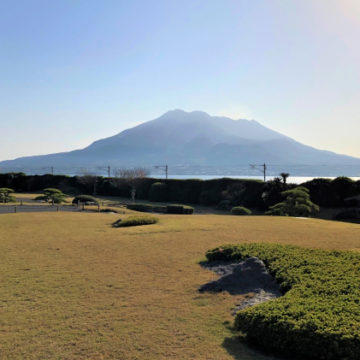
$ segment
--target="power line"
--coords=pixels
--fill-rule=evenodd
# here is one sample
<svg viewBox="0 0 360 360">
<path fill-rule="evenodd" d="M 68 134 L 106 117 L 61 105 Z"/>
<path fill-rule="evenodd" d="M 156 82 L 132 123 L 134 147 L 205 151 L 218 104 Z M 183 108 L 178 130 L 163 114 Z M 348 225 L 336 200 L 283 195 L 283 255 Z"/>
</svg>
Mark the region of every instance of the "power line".
<svg viewBox="0 0 360 360">
<path fill-rule="evenodd" d="M 159 169 L 161 169 L 165 171 L 165 177 L 167 181 L 168 177 L 168 166 L 167 164 L 165 165 L 158 165 L 154 166 L 154 168 Z"/>
<path fill-rule="evenodd" d="M 264 182 L 266 182 L 266 173 L 267 167 L 265 163 L 260 165 L 254 164 L 250 164 L 250 166 L 252 169 L 261 170 L 259 171 L 263 172 Z"/>
</svg>

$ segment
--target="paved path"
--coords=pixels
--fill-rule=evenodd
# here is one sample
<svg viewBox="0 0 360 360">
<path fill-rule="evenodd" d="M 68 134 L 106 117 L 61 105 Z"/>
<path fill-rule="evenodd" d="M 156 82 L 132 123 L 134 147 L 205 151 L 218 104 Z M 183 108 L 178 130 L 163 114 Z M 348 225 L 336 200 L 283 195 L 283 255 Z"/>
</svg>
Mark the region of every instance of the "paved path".
<svg viewBox="0 0 360 360">
<path fill-rule="evenodd" d="M 54 205 L 55 206 L 49 205 L 1 205 L 0 208 L 0 214 L 16 213 L 29 212 L 51 212 L 64 211 L 77 212 L 82 211 L 80 207 L 80 209 L 75 206 L 67 205 L 58 205 L 60 206 Z"/>
</svg>

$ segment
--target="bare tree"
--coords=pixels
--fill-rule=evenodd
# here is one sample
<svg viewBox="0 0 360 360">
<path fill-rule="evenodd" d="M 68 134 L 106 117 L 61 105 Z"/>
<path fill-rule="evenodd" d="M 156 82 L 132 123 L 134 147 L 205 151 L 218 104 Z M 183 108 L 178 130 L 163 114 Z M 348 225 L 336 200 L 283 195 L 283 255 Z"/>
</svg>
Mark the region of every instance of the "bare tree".
<svg viewBox="0 0 360 360">
<path fill-rule="evenodd" d="M 136 167 L 134 168 L 118 168 L 114 169 L 114 177 L 119 178 L 130 181 L 139 178 L 143 178 L 148 176 L 150 172 L 146 169 L 141 167 Z"/>
<path fill-rule="evenodd" d="M 117 168 L 113 170 L 114 176 L 112 179 L 114 185 L 120 187 L 125 184 L 130 187 L 130 194 L 133 200 L 135 199 L 136 188 L 144 178 L 148 176 L 150 173 L 148 169 L 141 167 L 136 167 L 132 168 Z"/>
</svg>

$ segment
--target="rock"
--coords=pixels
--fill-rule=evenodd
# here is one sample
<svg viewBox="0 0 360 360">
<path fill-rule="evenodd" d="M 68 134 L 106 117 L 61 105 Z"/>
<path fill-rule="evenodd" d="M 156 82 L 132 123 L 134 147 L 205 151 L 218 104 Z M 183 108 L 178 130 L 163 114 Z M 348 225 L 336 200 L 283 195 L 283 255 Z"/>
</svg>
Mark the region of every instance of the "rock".
<svg viewBox="0 0 360 360">
<path fill-rule="evenodd" d="M 248 297 L 234 308 L 232 312 L 234 314 L 245 307 L 252 306 L 259 303 L 273 299 L 282 295 L 280 288 L 276 281 L 269 273 L 266 268 L 264 263 L 259 259 L 255 257 L 251 257 L 240 263 L 210 263 L 203 266 L 213 271 L 221 277 L 218 280 L 210 282 L 201 286 L 198 290 L 201 292 L 217 292 L 226 291 L 233 295 L 243 295 L 253 293 L 253 296 Z"/>
</svg>

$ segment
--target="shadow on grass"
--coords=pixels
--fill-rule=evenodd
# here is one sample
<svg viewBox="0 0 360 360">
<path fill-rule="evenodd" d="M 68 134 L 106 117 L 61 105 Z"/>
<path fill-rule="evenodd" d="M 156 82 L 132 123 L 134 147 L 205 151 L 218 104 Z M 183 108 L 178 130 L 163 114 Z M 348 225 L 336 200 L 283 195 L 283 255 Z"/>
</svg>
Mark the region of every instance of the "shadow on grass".
<svg viewBox="0 0 360 360">
<path fill-rule="evenodd" d="M 244 336 L 237 335 L 233 335 L 233 336 L 225 338 L 222 344 L 222 346 L 228 353 L 230 355 L 236 360 L 288 360 L 290 359 L 278 356 L 272 355 L 262 351 L 247 343 Z"/>
</svg>

